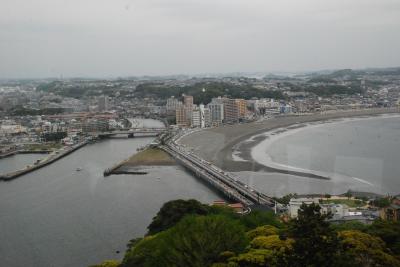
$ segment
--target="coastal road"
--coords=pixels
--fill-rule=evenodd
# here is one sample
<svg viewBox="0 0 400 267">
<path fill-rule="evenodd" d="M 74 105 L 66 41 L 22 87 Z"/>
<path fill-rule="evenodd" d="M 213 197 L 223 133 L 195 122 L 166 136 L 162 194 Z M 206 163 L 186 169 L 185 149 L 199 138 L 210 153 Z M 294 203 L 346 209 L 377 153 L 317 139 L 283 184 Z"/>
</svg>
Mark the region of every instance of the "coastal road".
<svg viewBox="0 0 400 267">
<path fill-rule="evenodd" d="M 202 174 L 202 177 L 206 179 L 217 187 L 217 189 L 222 190 L 225 194 L 232 195 L 237 200 L 247 206 L 252 205 L 261 205 L 271 207 L 275 207 L 275 200 L 241 182 L 232 175 L 224 171 L 218 167 L 194 154 L 194 153 L 186 151 L 184 147 L 180 145 L 175 141 L 181 137 L 178 135 L 173 137 L 171 141 L 168 141 L 166 145 L 161 147 L 163 149 L 174 156 L 180 158 L 186 166 L 197 171 L 197 172 Z"/>
</svg>

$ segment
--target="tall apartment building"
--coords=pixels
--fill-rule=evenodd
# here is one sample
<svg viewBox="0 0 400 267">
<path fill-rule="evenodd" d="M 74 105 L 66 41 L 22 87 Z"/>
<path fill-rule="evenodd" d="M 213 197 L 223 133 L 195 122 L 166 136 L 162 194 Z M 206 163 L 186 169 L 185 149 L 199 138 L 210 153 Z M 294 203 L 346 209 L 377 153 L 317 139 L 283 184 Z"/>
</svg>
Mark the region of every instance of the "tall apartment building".
<svg viewBox="0 0 400 267">
<path fill-rule="evenodd" d="M 193 96 L 188 95 L 184 95 L 183 98 L 183 102 L 184 106 L 188 107 L 189 109 L 189 107 L 193 107 L 194 103 L 193 100 Z"/>
<path fill-rule="evenodd" d="M 182 105 L 177 107 L 175 112 L 176 116 L 176 125 L 180 127 L 188 127 L 190 126 L 190 122 L 191 118 L 188 114 L 187 108 L 184 106 Z"/>
<path fill-rule="evenodd" d="M 217 126 L 223 122 L 224 118 L 224 106 L 222 102 L 220 103 L 214 103 L 212 102 L 207 105 L 207 106 L 210 112 L 210 120 L 211 124 Z"/>
<path fill-rule="evenodd" d="M 182 102 L 178 100 L 178 99 L 173 96 L 167 99 L 166 107 L 166 111 L 169 112 L 175 112 L 176 109 L 181 105 L 182 105 Z"/>
<path fill-rule="evenodd" d="M 202 121 L 203 123 L 201 127 L 203 128 L 206 127 L 210 127 L 212 126 L 211 119 L 211 113 L 209 108 L 203 106 L 203 112 L 202 110 L 203 116 L 203 121 Z"/>
<path fill-rule="evenodd" d="M 239 118 L 244 118 L 246 115 L 247 108 L 247 104 L 246 100 L 242 99 L 235 99 L 236 107 L 237 105 L 238 114 Z"/>
<path fill-rule="evenodd" d="M 213 97 L 210 103 L 217 104 L 223 104 L 225 98 L 223 98 L 219 96 L 220 97 L 214 98 Z"/>
<path fill-rule="evenodd" d="M 224 122 L 227 123 L 235 123 L 239 121 L 239 114 L 237 105 L 235 99 L 225 98 L 223 98 L 224 110 Z"/>
<path fill-rule="evenodd" d="M 192 110 L 191 125 L 193 127 L 202 127 L 202 113 L 200 109 L 198 108 L 196 108 Z"/>
<path fill-rule="evenodd" d="M 108 109 L 108 96 L 103 95 L 98 98 L 98 110 L 101 111 L 107 111 Z"/>
</svg>

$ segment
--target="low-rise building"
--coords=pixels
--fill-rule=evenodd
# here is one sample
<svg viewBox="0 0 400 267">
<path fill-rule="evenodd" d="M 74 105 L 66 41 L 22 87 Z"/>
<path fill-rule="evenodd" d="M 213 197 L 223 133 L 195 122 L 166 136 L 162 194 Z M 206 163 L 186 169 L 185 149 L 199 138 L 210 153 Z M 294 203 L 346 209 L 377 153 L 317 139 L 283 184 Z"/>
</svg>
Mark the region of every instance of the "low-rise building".
<svg viewBox="0 0 400 267">
<path fill-rule="evenodd" d="M 385 220 L 392 221 L 400 222 L 400 195 L 396 195 L 391 201 L 391 203 L 389 206 L 382 209 L 381 209 L 380 213 L 380 217 Z"/>
<path fill-rule="evenodd" d="M 319 203 L 319 199 L 317 198 L 292 198 L 289 203 L 289 214 L 291 218 L 296 218 L 298 215 L 298 211 L 303 203 L 307 205 L 309 205 L 313 203 L 317 204 Z"/>
<path fill-rule="evenodd" d="M 108 120 L 102 119 L 88 119 L 82 123 L 82 131 L 86 133 L 97 132 L 104 132 L 109 130 L 109 125 Z"/>
</svg>

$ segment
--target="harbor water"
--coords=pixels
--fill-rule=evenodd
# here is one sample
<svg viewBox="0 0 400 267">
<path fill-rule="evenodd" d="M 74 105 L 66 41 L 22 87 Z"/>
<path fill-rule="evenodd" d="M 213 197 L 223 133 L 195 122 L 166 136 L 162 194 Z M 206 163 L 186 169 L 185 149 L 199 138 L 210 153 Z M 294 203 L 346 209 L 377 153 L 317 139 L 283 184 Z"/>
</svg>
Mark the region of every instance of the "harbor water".
<svg viewBox="0 0 400 267">
<path fill-rule="evenodd" d="M 9 182 L 0 182 L 0 241 L 0 257 L 4 266 L 12 267 L 27 266 L 87 266 L 108 259 L 121 259 L 125 251 L 127 242 L 133 238 L 143 236 L 150 222 L 164 202 L 175 199 L 188 199 L 193 198 L 208 204 L 221 197 L 179 166 L 159 167 L 150 168 L 148 175 L 113 175 L 103 178 L 103 170 L 135 153 L 136 149 L 151 142 L 154 138 L 117 139 L 106 139 L 94 144 L 90 144 L 43 168 L 20 177 Z M 1 167 L 16 161 L 12 164 L 25 166 L 31 155 L 17 155 L 0 161 Z M 146 120 L 146 126 L 159 127 L 159 122 Z"/>
</svg>

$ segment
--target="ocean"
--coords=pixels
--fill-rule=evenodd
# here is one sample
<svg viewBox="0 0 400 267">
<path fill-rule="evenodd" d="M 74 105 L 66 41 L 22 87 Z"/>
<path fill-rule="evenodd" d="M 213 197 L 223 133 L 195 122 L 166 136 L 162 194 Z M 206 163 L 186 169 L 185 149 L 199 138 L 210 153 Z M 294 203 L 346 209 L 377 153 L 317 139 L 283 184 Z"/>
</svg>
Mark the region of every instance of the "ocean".
<svg viewBox="0 0 400 267">
<path fill-rule="evenodd" d="M 377 117 L 341 119 L 327 122 L 309 123 L 283 129 L 278 129 L 262 134 L 266 139 L 253 147 L 251 153 L 253 160 L 263 165 L 278 168 L 317 174 L 329 178 L 328 181 L 283 174 L 246 172 L 239 173 L 243 180 L 271 195 L 280 195 L 293 192 L 300 193 L 343 193 L 349 190 L 364 191 L 391 195 L 400 193 L 400 115 L 385 115 Z"/>
</svg>

